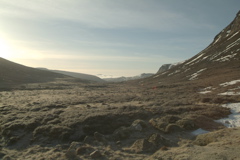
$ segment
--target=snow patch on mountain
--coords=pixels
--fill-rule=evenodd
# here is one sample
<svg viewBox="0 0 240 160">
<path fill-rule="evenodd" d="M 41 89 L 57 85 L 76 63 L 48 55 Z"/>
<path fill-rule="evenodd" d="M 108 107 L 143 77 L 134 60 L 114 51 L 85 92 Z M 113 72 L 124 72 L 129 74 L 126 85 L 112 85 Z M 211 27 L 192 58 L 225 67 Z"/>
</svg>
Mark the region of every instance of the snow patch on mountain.
<svg viewBox="0 0 240 160">
<path fill-rule="evenodd" d="M 201 54 L 200 55 L 189 62 L 184 65 L 191 65 L 189 64 L 193 65 L 194 63 L 192 62 L 194 62 L 203 56 L 204 54 L 203 53 Z"/>
<path fill-rule="evenodd" d="M 217 95 L 226 95 L 231 96 L 240 95 L 240 92 L 230 91 L 226 91 L 228 92 L 221 93 Z"/>
<path fill-rule="evenodd" d="M 167 71 L 168 70 L 172 69 L 172 68 L 181 64 L 185 62 L 186 61 L 181 61 L 183 62 L 179 62 L 171 64 L 165 64 L 160 67 L 157 73 L 163 73 Z"/>
<path fill-rule="evenodd" d="M 234 85 L 238 83 L 240 83 L 240 80 L 232 80 L 234 81 L 226 82 L 218 85 L 225 87 L 230 85 Z"/>
<path fill-rule="evenodd" d="M 231 39 L 239 33 L 239 31 L 235 33 L 233 35 L 227 39 L 228 40 L 230 40 Z"/>
<path fill-rule="evenodd" d="M 193 74 L 187 77 L 191 77 L 189 78 L 190 82 L 191 80 L 195 80 L 199 78 L 198 77 L 201 73 L 202 72 L 206 70 L 208 68 L 203 68 L 205 69 L 202 69 Z"/>
<path fill-rule="evenodd" d="M 225 61 L 229 61 L 238 54 L 236 53 L 234 54 L 225 56 L 220 58 L 214 61 L 224 62 Z"/>
</svg>

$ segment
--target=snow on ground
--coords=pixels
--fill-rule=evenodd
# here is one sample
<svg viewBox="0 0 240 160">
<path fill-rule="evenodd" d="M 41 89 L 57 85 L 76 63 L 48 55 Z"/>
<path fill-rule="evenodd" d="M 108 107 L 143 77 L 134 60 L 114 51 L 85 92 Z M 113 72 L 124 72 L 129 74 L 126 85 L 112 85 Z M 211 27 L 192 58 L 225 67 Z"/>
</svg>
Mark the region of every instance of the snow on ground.
<svg viewBox="0 0 240 160">
<path fill-rule="evenodd" d="M 219 85 L 225 87 L 230 85 L 234 85 L 240 82 L 240 80 L 232 80 L 234 81 L 226 82 Z"/>
<path fill-rule="evenodd" d="M 184 65 L 189 65 L 200 58 L 205 54 L 203 53 L 199 55 L 199 56 L 187 63 Z"/>
<path fill-rule="evenodd" d="M 217 94 L 220 95 L 240 95 L 240 92 L 228 91 L 223 93 Z"/>
<path fill-rule="evenodd" d="M 221 38 L 221 34 L 215 41 L 213 44 L 217 43 Z"/>
<path fill-rule="evenodd" d="M 230 104 L 225 104 L 221 106 L 223 107 L 230 108 L 232 113 L 232 114 L 227 117 L 228 118 L 223 118 L 215 121 L 218 122 L 219 122 L 226 126 L 226 127 L 231 128 L 236 127 L 240 127 L 240 103 L 228 103 Z"/>
<path fill-rule="evenodd" d="M 156 78 L 160 76 L 161 75 L 157 75 L 152 78 Z"/>
<path fill-rule="evenodd" d="M 226 61 L 230 61 L 230 59 L 231 59 L 237 55 L 237 53 L 234 54 L 225 56 L 220 58 L 216 60 L 213 61 L 217 61 L 222 62 Z"/>
<path fill-rule="evenodd" d="M 230 109 L 232 113 L 233 114 L 231 114 L 226 118 L 224 118 L 217 120 L 214 121 L 221 123 L 227 127 L 230 128 L 236 127 L 240 127 L 240 103 L 228 103 L 230 104 L 225 104 L 221 106 L 223 107 L 230 108 Z M 190 133 L 194 134 L 192 135 L 198 135 L 208 133 L 209 131 L 204 130 L 200 128 Z"/>
<path fill-rule="evenodd" d="M 235 36 L 239 33 L 239 31 L 235 33 L 229 38 L 226 40 L 229 40 Z"/>
<path fill-rule="evenodd" d="M 198 93 L 202 94 L 206 94 L 212 92 L 212 90 L 213 90 L 217 89 L 210 86 L 208 87 L 207 87 L 203 89 L 199 92 Z"/>
<path fill-rule="evenodd" d="M 205 94 L 213 92 L 211 91 L 203 91 L 199 92 L 201 94 Z"/>
<path fill-rule="evenodd" d="M 230 44 L 226 47 L 226 50 L 228 50 L 235 46 L 239 44 L 240 40 L 240 38 L 237 39 L 237 40 Z"/>
<path fill-rule="evenodd" d="M 202 69 L 193 74 L 188 77 L 190 77 L 189 80 L 193 80 L 197 79 L 197 78 L 200 74 L 202 72 L 208 68 L 203 68 L 205 69 Z"/>
<path fill-rule="evenodd" d="M 176 74 L 182 71 L 180 70 L 176 70 L 176 71 L 169 74 L 167 75 L 170 76 L 174 74 Z"/>
</svg>

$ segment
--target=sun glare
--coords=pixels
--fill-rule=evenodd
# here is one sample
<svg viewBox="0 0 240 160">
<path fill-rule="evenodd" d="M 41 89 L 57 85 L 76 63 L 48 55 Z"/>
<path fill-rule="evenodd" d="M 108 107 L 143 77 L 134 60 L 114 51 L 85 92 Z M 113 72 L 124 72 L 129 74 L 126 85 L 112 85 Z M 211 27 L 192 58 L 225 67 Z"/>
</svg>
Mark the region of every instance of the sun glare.
<svg viewBox="0 0 240 160">
<path fill-rule="evenodd" d="M 11 58 L 13 55 L 13 50 L 10 46 L 10 45 L 7 44 L 7 42 L 0 38 L 0 57 L 5 58 Z"/>
</svg>

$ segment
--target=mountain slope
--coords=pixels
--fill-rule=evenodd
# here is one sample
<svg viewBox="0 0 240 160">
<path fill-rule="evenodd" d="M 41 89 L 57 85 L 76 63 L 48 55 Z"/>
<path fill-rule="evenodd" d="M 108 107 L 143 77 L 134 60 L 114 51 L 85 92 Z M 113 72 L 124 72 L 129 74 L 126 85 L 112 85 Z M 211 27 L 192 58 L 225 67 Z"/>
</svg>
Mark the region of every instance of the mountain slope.
<svg viewBox="0 0 240 160">
<path fill-rule="evenodd" d="M 57 70 L 49 70 L 45 68 L 37 68 L 41 70 L 45 70 L 53 72 L 58 73 L 69 76 L 76 78 L 80 78 L 80 79 L 92 81 L 97 82 L 105 82 L 104 80 L 96 76 L 87 74 L 80 73 L 74 72 L 65 71 Z"/>
<path fill-rule="evenodd" d="M 61 74 L 53 73 L 48 71 L 44 71 L 36 69 L 22 65 L 9 61 L 0 57 L 0 87 L 5 87 L 13 85 L 29 83 L 31 83 L 46 82 L 55 80 L 57 78 L 66 78 L 67 76 Z"/>
<path fill-rule="evenodd" d="M 179 63 L 167 64 L 163 64 L 159 69 L 157 73 L 161 73 L 166 71 L 174 67 L 183 63 L 184 62 L 177 62 Z"/>
<path fill-rule="evenodd" d="M 183 63 L 179 65 L 175 66 L 164 72 L 159 72 L 154 76 L 148 79 L 148 83 L 154 84 L 158 84 L 164 82 L 168 82 L 172 83 L 177 82 L 190 82 L 188 81 L 201 83 L 205 82 L 210 84 L 214 83 L 219 84 L 229 81 L 240 79 L 240 12 L 238 12 L 235 19 L 215 37 L 212 43 L 206 48 L 195 56 L 187 60 Z"/>
</svg>

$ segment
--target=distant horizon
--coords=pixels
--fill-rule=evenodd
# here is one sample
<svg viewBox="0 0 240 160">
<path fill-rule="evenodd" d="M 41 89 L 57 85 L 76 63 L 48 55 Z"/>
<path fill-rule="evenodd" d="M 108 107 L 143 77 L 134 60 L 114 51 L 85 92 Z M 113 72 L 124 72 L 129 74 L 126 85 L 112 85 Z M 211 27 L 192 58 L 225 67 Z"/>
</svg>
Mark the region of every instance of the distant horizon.
<svg viewBox="0 0 240 160">
<path fill-rule="evenodd" d="M 150 1 L 138 0 L 123 1 L 119 0 L 114 1 L 108 0 L 73 0 L 47 1 L 43 2 L 39 0 L 34 1 L 20 0 L 1 0 L 0 3 L 0 56 L 8 60 L 24 65 L 35 68 L 40 67 L 55 70 L 61 70 L 81 73 L 99 76 L 100 75 L 105 75 L 109 77 L 130 77 L 146 73 L 156 73 L 163 64 L 176 63 L 189 59 L 203 50 L 213 41 L 214 37 L 232 21 L 239 10 L 240 1 L 236 0 L 202 0 L 202 1 L 190 0 L 180 1 L 176 0 L 168 1 L 148 0 Z"/>
</svg>

